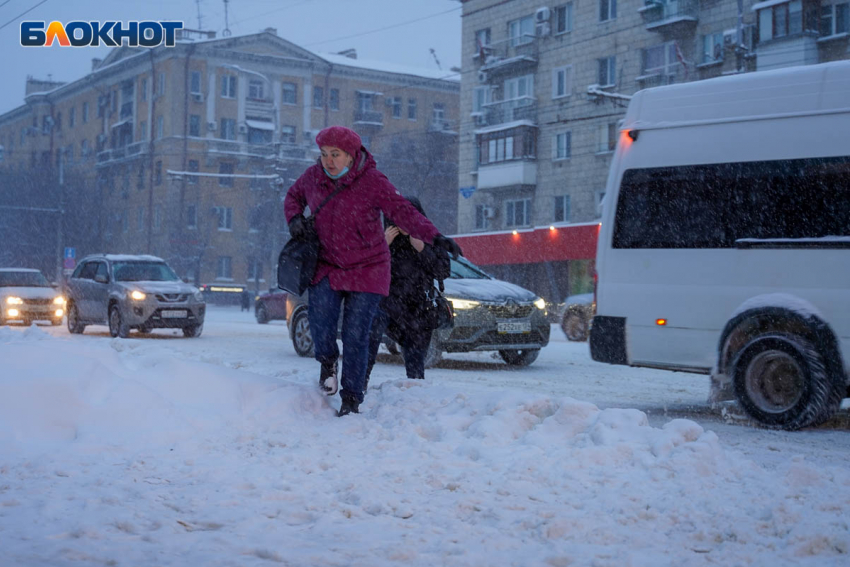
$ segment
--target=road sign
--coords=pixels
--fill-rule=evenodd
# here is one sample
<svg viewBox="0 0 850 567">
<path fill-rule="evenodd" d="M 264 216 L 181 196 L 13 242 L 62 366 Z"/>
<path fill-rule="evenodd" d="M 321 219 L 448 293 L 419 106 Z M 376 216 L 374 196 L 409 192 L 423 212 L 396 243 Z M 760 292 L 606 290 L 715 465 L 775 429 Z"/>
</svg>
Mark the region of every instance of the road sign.
<svg viewBox="0 0 850 567">
<path fill-rule="evenodd" d="M 460 187 L 459 190 L 460 194 L 466 199 L 470 198 L 475 191 L 476 191 L 476 187 L 474 186 L 469 186 L 465 187 Z"/>
<path fill-rule="evenodd" d="M 65 247 L 64 250 L 64 258 L 67 259 L 75 259 L 76 253 L 76 249 L 73 247 Z"/>
</svg>

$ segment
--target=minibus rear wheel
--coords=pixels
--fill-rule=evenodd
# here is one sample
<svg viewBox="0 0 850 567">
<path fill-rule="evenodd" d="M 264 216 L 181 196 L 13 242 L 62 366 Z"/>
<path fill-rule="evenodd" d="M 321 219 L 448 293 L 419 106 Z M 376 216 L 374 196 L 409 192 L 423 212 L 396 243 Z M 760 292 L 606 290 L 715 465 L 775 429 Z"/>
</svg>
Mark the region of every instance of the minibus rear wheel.
<svg viewBox="0 0 850 567">
<path fill-rule="evenodd" d="M 731 373 L 736 397 L 747 413 L 754 419 L 769 427 L 790 430 L 816 425 L 828 419 L 840 405 L 841 395 L 837 395 L 821 354 L 809 341 L 798 336 L 775 333 L 755 336 L 738 352 L 733 364 Z"/>
</svg>

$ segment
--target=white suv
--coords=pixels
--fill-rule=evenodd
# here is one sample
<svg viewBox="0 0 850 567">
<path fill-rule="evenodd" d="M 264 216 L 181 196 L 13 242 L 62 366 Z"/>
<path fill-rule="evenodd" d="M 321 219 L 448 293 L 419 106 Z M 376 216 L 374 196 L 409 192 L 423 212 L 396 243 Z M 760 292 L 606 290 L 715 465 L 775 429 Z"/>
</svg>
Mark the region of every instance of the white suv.
<svg viewBox="0 0 850 567">
<path fill-rule="evenodd" d="M 88 324 L 108 324 L 111 336 L 126 338 L 132 328 L 146 333 L 155 328 L 181 328 L 185 337 L 197 337 L 202 334 L 205 312 L 205 303 L 202 293 L 196 288 L 183 282 L 161 258 L 147 255 L 93 255 L 83 259 L 67 282 L 68 310 L 67 322 L 69 331 L 76 334 L 82 333 Z"/>
</svg>

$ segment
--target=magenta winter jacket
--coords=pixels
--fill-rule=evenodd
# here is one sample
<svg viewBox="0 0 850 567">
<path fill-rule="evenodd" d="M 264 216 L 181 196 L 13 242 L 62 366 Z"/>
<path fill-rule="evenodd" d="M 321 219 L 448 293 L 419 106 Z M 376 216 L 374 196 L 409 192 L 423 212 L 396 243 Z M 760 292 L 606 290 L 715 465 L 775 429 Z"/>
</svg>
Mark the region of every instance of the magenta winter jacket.
<svg viewBox="0 0 850 567">
<path fill-rule="evenodd" d="M 336 195 L 320 210 L 315 223 L 321 246 L 318 265 L 312 285 L 328 276 L 332 290 L 367 292 L 388 296 L 390 281 L 390 254 L 380 216 L 381 211 L 411 235 L 430 244 L 439 232 L 429 220 L 418 212 L 396 189 L 383 173 L 377 170 L 375 161 L 365 148 L 361 148 L 350 171 L 336 182 L 324 173 L 321 162 L 309 167 L 288 191 L 283 205 L 287 224 L 296 215 L 304 212 L 306 206 L 314 211 L 334 190 L 337 183 L 346 187 Z"/>
</svg>

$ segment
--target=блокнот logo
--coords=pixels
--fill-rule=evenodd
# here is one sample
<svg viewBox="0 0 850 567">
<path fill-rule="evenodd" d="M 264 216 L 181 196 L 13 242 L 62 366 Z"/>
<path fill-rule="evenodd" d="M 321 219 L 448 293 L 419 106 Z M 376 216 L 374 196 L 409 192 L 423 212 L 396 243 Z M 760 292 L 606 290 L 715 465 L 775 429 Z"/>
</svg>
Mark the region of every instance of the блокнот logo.
<svg viewBox="0 0 850 567">
<path fill-rule="evenodd" d="M 103 45 L 113 47 L 121 46 L 125 39 L 130 47 L 155 47 L 163 43 L 167 47 L 173 47 L 176 43 L 176 30 L 183 28 L 183 22 L 171 21 L 129 21 L 124 28 L 121 22 L 112 21 L 98 22 L 72 21 L 65 24 L 54 20 L 48 25 L 43 21 L 23 21 L 21 25 L 21 45 L 25 47 L 35 47 L 52 46 L 56 40 L 60 46 L 82 47 Z"/>
</svg>

